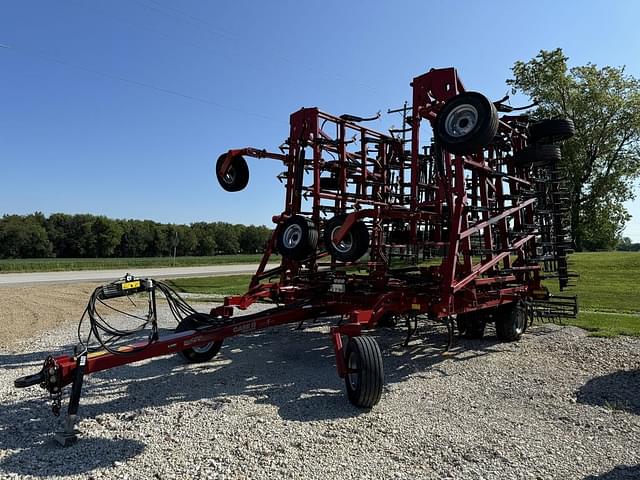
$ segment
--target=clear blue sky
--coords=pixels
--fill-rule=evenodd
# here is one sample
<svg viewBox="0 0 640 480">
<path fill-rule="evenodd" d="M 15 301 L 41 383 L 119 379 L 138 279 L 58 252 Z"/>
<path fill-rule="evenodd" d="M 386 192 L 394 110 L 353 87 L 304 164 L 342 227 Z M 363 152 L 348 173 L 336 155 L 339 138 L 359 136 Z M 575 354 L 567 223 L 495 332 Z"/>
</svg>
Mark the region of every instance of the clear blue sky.
<svg viewBox="0 0 640 480">
<path fill-rule="evenodd" d="M 11 48 L 0 48 L 0 213 L 58 212 L 102 214 L 120 218 L 147 218 L 165 222 L 224 221 L 270 225 L 271 216 L 282 211 L 283 189 L 274 176 L 283 169 L 275 161 L 252 161 L 250 186 L 236 195 L 220 190 L 212 167 L 218 155 L 227 149 L 249 145 L 274 150 L 288 134 L 288 114 L 304 106 L 316 106 L 333 113 L 371 114 L 410 99 L 409 80 L 433 67 L 456 66 L 466 86 L 498 99 L 508 91 L 504 82 L 514 61 L 531 59 L 540 49 L 563 48 L 572 64 L 627 65 L 627 72 L 640 77 L 640 1 L 504 1 L 500 2 L 372 1 L 265 1 L 73 0 L 42 1 L 0 0 L 0 43 Z M 640 201 L 629 205 L 634 218 L 625 233 L 640 242 Z M 394 118 L 376 122 L 374 128 L 387 128 Z"/>
</svg>

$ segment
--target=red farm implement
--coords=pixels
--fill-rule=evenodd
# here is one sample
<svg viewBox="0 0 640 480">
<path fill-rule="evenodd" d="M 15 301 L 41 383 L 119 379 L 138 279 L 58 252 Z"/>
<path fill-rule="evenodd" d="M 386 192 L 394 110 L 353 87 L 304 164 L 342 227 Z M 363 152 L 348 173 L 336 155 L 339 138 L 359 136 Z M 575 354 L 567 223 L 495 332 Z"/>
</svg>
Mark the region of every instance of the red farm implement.
<svg viewBox="0 0 640 480">
<path fill-rule="evenodd" d="M 277 325 L 324 317 L 340 318 L 330 330 L 338 374 L 344 378 L 348 397 L 353 405 L 371 409 L 380 399 L 383 383 L 382 354 L 374 339 L 361 334 L 379 325 L 405 320 L 409 339 L 420 316 L 444 322 L 448 326 L 450 347 L 455 329 L 468 338 L 482 338 L 487 323 L 493 322 L 500 341 L 517 341 L 532 320 L 577 315 L 576 297 L 551 296 L 541 281 L 557 277 L 561 291 L 569 285 L 567 211 L 563 175 L 558 166 L 561 142 L 573 134 L 573 123 L 562 118 L 534 122 L 502 101 L 492 102 L 479 93 L 466 91 L 454 68 L 431 70 L 413 80 L 413 104 L 388 113 L 402 113 L 402 127 L 385 134 L 362 126 L 368 119 L 350 115 L 334 116 L 313 108 L 304 108 L 290 115 L 290 135 L 277 153 L 254 148 L 231 149 L 219 157 L 215 170 L 222 188 L 233 193 L 244 189 L 250 178 L 245 157 L 266 158 L 282 162 L 286 170 L 279 176 L 286 188 L 284 212 L 272 218 L 276 227 L 245 295 L 228 297 L 208 314 L 196 312 L 165 284 L 148 279 L 128 278 L 96 289 L 87 309 L 95 346 L 91 349 L 88 338 L 74 354 L 48 358 L 41 372 L 15 381 L 18 388 L 39 384 L 49 391 L 57 414 L 63 387 L 72 384 L 65 432 L 60 438 L 63 443 L 74 440 L 73 428 L 84 375 L 148 358 L 179 352 L 191 363 L 213 359 L 225 338 Z M 123 345 L 117 342 L 129 333 L 109 326 L 95 307 L 111 298 L 136 292 L 148 292 L 150 309 L 142 324 L 152 331 L 144 342 Z M 156 290 L 165 296 L 178 323 L 175 333 L 161 338 L 157 332 L 155 298 Z M 276 304 L 274 308 L 234 318 L 234 309 L 245 309 L 258 300 Z M 272 255 L 277 252 L 282 259 L 278 268 L 265 269 Z M 434 139 L 426 139 L 425 126 L 431 127 Z"/>
</svg>

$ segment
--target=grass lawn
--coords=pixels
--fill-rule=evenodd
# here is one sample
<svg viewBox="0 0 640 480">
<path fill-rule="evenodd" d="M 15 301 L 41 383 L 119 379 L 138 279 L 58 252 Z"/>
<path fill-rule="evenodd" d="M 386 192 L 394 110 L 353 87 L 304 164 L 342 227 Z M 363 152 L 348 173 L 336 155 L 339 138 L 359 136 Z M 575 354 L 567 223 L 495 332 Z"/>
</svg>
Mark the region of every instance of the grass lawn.
<svg viewBox="0 0 640 480">
<path fill-rule="evenodd" d="M 259 264 L 263 254 L 239 254 L 237 255 L 226 255 L 195 257 L 177 257 L 174 262 L 172 257 L 111 258 L 86 258 L 70 259 L 58 258 L 36 259 L 0 259 L 0 273 L 62 271 L 83 270 L 118 269 L 133 267 L 172 267 L 203 266 L 246 263 Z"/>
<path fill-rule="evenodd" d="M 206 294 L 216 297 L 222 297 L 226 295 L 243 294 L 247 289 L 252 275 L 231 275 L 230 276 L 179 278 L 166 280 L 166 283 L 179 292 Z"/>
<path fill-rule="evenodd" d="M 565 321 L 587 330 L 598 336 L 631 335 L 640 336 L 640 252 L 603 252 L 601 253 L 576 253 L 569 256 L 570 269 L 580 273 L 576 286 L 562 293 L 577 294 L 580 310 L 578 318 Z M 238 275 L 226 277 L 182 278 L 169 281 L 178 291 L 208 294 L 219 296 L 245 293 L 250 279 L 250 275 Z M 549 279 L 545 283 L 553 293 L 559 293 L 556 280 Z"/>
<path fill-rule="evenodd" d="M 566 291 L 567 294 L 578 294 L 580 312 L 577 319 L 568 321 L 568 323 L 587 329 L 597 336 L 610 336 L 619 334 L 640 336 L 640 252 L 591 252 L 587 253 L 576 253 L 569 256 L 569 269 L 578 272 L 577 286 Z M 549 280 L 544 283 L 554 293 L 558 293 L 557 282 Z"/>
</svg>

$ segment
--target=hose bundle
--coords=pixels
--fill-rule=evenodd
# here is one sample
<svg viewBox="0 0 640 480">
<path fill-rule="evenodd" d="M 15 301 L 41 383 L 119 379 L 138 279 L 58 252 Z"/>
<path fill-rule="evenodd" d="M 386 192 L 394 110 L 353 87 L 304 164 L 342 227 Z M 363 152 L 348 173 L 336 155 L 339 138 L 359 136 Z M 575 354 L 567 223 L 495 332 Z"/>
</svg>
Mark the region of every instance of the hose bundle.
<svg viewBox="0 0 640 480">
<path fill-rule="evenodd" d="M 144 281 L 144 288 L 135 291 L 146 291 L 148 295 L 148 305 L 146 314 L 140 315 L 125 311 L 110 304 L 105 300 L 125 296 L 135 306 L 128 293 L 121 289 L 122 280 L 98 287 L 92 293 L 78 325 L 77 334 L 80 345 L 86 351 L 94 351 L 102 348 L 113 354 L 130 354 L 138 352 L 146 348 L 158 338 L 156 291 L 162 294 L 169 306 L 170 311 L 178 324 L 188 317 L 194 322 L 205 324 L 211 317 L 206 314 L 198 312 L 183 299 L 177 292 L 164 282 L 149 279 Z M 116 327 L 106 319 L 104 315 L 99 312 L 99 306 L 138 322 L 134 327 L 126 329 Z M 123 339 L 139 334 L 150 326 L 151 330 L 146 344 L 135 348 L 118 349 L 116 345 Z M 85 339 L 82 335 L 82 326 L 87 318 L 91 326 Z M 100 346 L 90 346 L 93 338 Z"/>
</svg>

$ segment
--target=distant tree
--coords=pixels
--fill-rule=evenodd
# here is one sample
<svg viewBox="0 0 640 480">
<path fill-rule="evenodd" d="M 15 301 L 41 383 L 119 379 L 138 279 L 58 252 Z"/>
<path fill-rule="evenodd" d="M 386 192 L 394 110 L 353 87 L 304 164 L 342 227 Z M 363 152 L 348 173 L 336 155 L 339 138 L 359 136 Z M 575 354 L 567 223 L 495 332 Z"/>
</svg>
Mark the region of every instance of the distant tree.
<svg viewBox="0 0 640 480">
<path fill-rule="evenodd" d="M 616 249 L 620 251 L 625 251 L 636 252 L 640 251 L 640 243 L 632 243 L 632 240 L 628 237 L 623 237 L 620 242 L 617 246 Z"/>
<path fill-rule="evenodd" d="M 219 253 L 228 254 L 236 254 L 240 251 L 239 236 L 239 230 L 237 226 L 228 223 L 220 222 L 214 223 L 214 232 L 216 245 Z"/>
<path fill-rule="evenodd" d="M 570 187 L 571 227 L 574 240 L 578 249 L 611 249 L 618 241 L 623 227 L 630 217 L 624 208 L 623 202 L 633 198 L 633 183 L 640 175 L 640 80 L 624 73 L 624 69 L 607 66 L 600 68 L 593 64 L 569 68 L 563 51 L 559 48 L 551 51 L 541 50 L 536 57 L 527 62 L 517 61 L 512 68 L 514 78 L 507 81 L 515 91 L 519 91 L 540 102 L 534 114 L 539 119 L 560 116 L 572 119 L 576 128 L 576 135 L 564 144 L 562 165 L 567 170 Z"/>
<path fill-rule="evenodd" d="M 71 216 L 63 213 L 55 213 L 50 215 L 46 222 L 46 228 L 48 235 L 48 237 L 53 245 L 53 248 L 55 256 L 60 258 L 71 257 L 72 246 L 71 245 L 72 240 L 70 228 L 71 222 Z"/>
<path fill-rule="evenodd" d="M 62 213 L 54 213 L 47 218 L 40 212 L 25 216 L 6 215 L 0 219 L 0 258 L 17 258 L 54 256 L 67 258 L 168 256 L 175 252 L 177 256 L 231 254 L 242 252 L 252 253 L 261 252 L 272 231 L 263 226 L 246 226 L 237 224 L 196 222 L 190 225 L 162 224 L 148 220 L 116 220 L 88 214 L 71 215 Z"/>
<path fill-rule="evenodd" d="M 243 253 L 253 253 L 262 252 L 271 235 L 271 231 L 267 228 L 263 226 L 257 226 L 251 225 L 244 228 L 241 233 L 239 240 L 240 248 Z"/>
<path fill-rule="evenodd" d="M 49 240 L 48 236 L 40 215 L 36 214 L 27 216 L 11 215 L 4 215 L 0 221 L 0 258 L 41 258 L 53 256 L 53 246 Z"/>
<path fill-rule="evenodd" d="M 94 249 L 93 256 L 98 257 L 112 257 L 116 251 L 116 249 L 120 243 L 123 232 L 121 227 L 118 222 L 109 219 L 103 216 L 100 216 L 95 218 L 91 228 L 91 232 L 94 238 Z"/>
<path fill-rule="evenodd" d="M 216 242 L 215 229 L 212 223 L 198 222 L 191 225 L 191 229 L 195 235 L 196 243 L 194 254 L 200 256 L 209 256 L 217 254 L 218 247 Z"/>
</svg>

